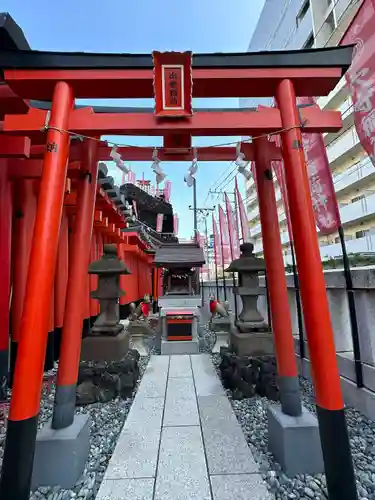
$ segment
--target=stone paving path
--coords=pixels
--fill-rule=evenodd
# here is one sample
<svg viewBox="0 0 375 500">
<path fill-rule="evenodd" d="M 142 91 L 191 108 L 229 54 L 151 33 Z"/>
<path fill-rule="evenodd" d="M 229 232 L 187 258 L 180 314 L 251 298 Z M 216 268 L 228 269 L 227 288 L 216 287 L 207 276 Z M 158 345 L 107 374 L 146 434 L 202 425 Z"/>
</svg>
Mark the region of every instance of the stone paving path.
<svg viewBox="0 0 375 500">
<path fill-rule="evenodd" d="M 194 355 L 152 356 L 144 375 L 105 475 L 97 500 L 271 500 L 259 471 L 209 356 L 204 354 Z"/>
</svg>

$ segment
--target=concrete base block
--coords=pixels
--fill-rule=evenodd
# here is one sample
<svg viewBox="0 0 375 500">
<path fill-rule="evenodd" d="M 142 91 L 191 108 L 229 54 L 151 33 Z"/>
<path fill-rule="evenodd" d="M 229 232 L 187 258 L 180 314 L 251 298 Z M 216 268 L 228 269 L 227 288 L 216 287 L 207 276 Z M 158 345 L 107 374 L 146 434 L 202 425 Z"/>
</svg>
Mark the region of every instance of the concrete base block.
<svg viewBox="0 0 375 500">
<path fill-rule="evenodd" d="M 194 339 L 190 341 L 169 341 L 162 339 L 161 344 L 161 355 L 188 354 L 198 354 L 199 350 L 198 340 Z"/>
<path fill-rule="evenodd" d="M 238 356 L 253 356 L 274 355 L 274 341 L 272 333 L 242 333 L 233 327 L 230 333 L 230 347 L 235 351 Z"/>
<path fill-rule="evenodd" d="M 137 337 L 149 336 L 153 334 L 152 328 L 151 327 L 149 323 L 144 321 L 130 321 L 128 325 L 127 330 L 132 336 L 139 336 Z"/>
<path fill-rule="evenodd" d="M 220 332 L 216 334 L 216 342 L 212 350 L 213 353 L 219 353 L 220 351 L 220 347 L 225 346 L 223 347 L 228 347 L 229 343 L 229 335 L 228 333 L 224 333 Z"/>
<path fill-rule="evenodd" d="M 58 430 L 51 429 L 51 419 L 38 433 L 36 443 L 33 473 L 32 480 L 32 488 L 34 489 L 40 486 L 53 486 L 58 485 L 65 489 L 69 489 L 73 487 L 80 477 L 83 472 L 88 457 L 90 445 L 89 440 L 90 416 L 82 414 L 80 415 L 75 415 L 73 424 L 66 429 Z"/>
<path fill-rule="evenodd" d="M 81 354 L 81 361 L 114 361 L 121 360 L 129 350 L 129 339 L 130 335 L 128 331 L 124 330 L 114 337 L 106 336 L 95 336 L 87 337 L 82 341 Z"/>
<path fill-rule="evenodd" d="M 227 318 L 215 318 L 210 321 L 209 325 L 211 330 L 220 333 L 229 333 L 231 329 L 231 321 L 229 317 Z"/>
<path fill-rule="evenodd" d="M 270 405 L 268 408 L 268 447 L 282 467 L 284 471 L 288 476 L 292 477 L 298 474 L 315 474 L 324 472 L 324 466 L 321 448 L 319 430 L 317 418 L 303 407 L 302 415 L 298 417 L 292 417 L 281 412 L 280 406 Z"/>
</svg>

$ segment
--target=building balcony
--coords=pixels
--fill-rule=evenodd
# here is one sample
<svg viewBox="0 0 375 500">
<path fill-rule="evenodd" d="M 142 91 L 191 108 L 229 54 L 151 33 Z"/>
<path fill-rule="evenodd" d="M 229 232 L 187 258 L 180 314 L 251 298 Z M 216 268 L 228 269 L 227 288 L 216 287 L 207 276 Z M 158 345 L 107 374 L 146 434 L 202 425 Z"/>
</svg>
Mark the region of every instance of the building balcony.
<svg viewBox="0 0 375 500">
<path fill-rule="evenodd" d="M 252 237 L 258 238 L 261 233 L 261 222 L 250 228 L 250 229 Z M 278 219 L 279 223 L 283 222 L 286 218 L 285 212 L 283 210 L 278 212 Z"/>
<path fill-rule="evenodd" d="M 330 164 L 331 169 L 333 170 L 343 163 L 348 163 L 352 158 L 357 156 L 361 152 L 362 148 L 355 127 L 351 127 L 345 132 L 341 135 L 335 140 L 330 143 L 327 148 L 327 154 L 328 160 Z"/>
<path fill-rule="evenodd" d="M 249 209 L 253 201 L 254 203 L 255 199 L 255 196 L 247 206 L 247 215 L 248 221 L 252 221 L 258 219 L 259 219 L 259 206 L 257 203 L 250 211 Z M 276 202 L 278 205 L 281 201 L 281 192 L 279 187 L 278 186 L 275 190 Z"/>
<path fill-rule="evenodd" d="M 245 186 L 247 195 L 251 193 L 251 191 L 255 189 L 255 182 L 253 177 L 252 177 L 248 180 L 246 180 Z"/>
<path fill-rule="evenodd" d="M 289 242 L 290 240 L 289 236 L 289 232 L 287 230 L 285 231 L 280 232 L 281 244 L 283 245 Z"/>
<path fill-rule="evenodd" d="M 346 224 L 371 215 L 375 214 L 375 194 L 371 194 L 353 203 L 340 207 L 340 213 L 342 224 Z"/>
<path fill-rule="evenodd" d="M 356 239 L 346 240 L 346 248 L 348 253 L 360 253 L 375 252 L 375 235 L 367 235 L 363 237 Z M 330 258 L 338 257 L 342 255 L 342 248 L 340 243 L 333 244 L 322 246 L 320 248 L 321 259 L 326 260 Z"/>
<path fill-rule="evenodd" d="M 335 190 L 338 195 L 342 195 L 347 191 L 354 189 L 359 189 L 364 188 L 369 181 L 369 177 L 371 176 L 375 178 L 375 169 L 368 155 L 359 162 L 351 166 L 351 167 L 340 174 L 334 176 L 333 181 Z"/>
<path fill-rule="evenodd" d="M 259 223 L 257 224 L 251 228 L 251 234 L 253 237 L 257 237 L 260 233 L 261 235 L 261 224 Z"/>
<path fill-rule="evenodd" d="M 252 221 L 258 218 L 259 218 L 259 207 L 257 203 L 256 206 L 251 210 L 247 212 L 247 216 L 249 221 Z"/>
<path fill-rule="evenodd" d="M 355 126 L 354 119 L 354 107 L 350 98 L 347 98 L 337 109 L 337 111 L 340 111 L 342 116 L 342 126 L 339 132 L 335 133 L 324 133 L 323 135 L 326 146 L 328 146 L 338 139 L 344 135 L 346 131 Z"/>
<path fill-rule="evenodd" d="M 343 77 L 338 83 L 334 89 L 327 96 L 323 96 L 318 98 L 317 103 L 321 109 L 327 108 L 325 109 L 336 109 L 345 98 L 348 94 L 348 90 L 345 77 Z"/>
<path fill-rule="evenodd" d="M 255 241 L 254 246 L 254 252 L 255 254 L 259 253 L 263 251 L 262 239 L 259 239 Z"/>
</svg>

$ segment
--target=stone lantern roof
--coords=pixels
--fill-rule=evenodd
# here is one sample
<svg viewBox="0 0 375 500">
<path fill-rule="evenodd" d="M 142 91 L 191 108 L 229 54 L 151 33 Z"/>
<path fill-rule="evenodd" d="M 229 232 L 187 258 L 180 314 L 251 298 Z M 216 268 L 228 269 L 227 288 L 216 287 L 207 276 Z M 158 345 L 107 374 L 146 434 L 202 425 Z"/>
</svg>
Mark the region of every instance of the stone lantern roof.
<svg viewBox="0 0 375 500">
<path fill-rule="evenodd" d="M 225 269 L 225 272 L 239 272 L 239 273 L 252 271 L 254 272 L 265 271 L 266 269 L 265 261 L 263 259 L 256 257 L 253 253 L 254 245 L 249 242 L 248 243 L 244 243 L 240 246 L 241 254 L 239 258 L 232 261 L 228 268 Z"/>
<path fill-rule="evenodd" d="M 88 273 L 91 274 L 103 275 L 108 274 L 128 275 L 131 274 L 127 268 L 122 260 L 118 259 L 117 254 L 117 246 L 114 244 L 105 244 L 103 247 L 103 253 L 102 257 L 98 260 L 93 262 L 89 265 Z"/>
</svg>

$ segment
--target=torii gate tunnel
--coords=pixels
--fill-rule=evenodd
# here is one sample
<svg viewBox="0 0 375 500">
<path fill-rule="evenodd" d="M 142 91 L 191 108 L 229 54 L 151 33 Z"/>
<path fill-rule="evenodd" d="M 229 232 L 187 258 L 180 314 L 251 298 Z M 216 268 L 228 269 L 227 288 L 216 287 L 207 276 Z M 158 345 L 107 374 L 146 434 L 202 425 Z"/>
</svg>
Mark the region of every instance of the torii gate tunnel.
<svg viewBox="0 0 375 500">
<path fill-rule="evenodd" d="M 13 178 L 39 178 L 40 183 L 22 313 L 22 317 L 0 488 L 1 500 L 25 500 L 29 498 L 51 303 L 61 233 L 64 196 L 69 179 L 77 183 L 75 245 L 69 272 L 60 364 L 57 384 L 61 397 L 68 397 L 68 407 L 72 403 L 78 371 L 84 296 L 92 228 L 97 216 L 99 198 L 95 196 L 98 160 L 110 160 L 108 145 L 97 140 L 103 135 L 163 136 L 164 143 L 158 158 L 169 161 L 192 160 L 192 136 L 264 136 L 241 146 L 246 159 L 256 161 L 262 230 L 279 376 L 286 383 L 298 376 L 288 307 L 286 285 L 273 185 L 269 175 L 270 160 L 283 159 L 307 338 L 310 352 L 318 420 L 330 500 L 354 500 L 357 496 L 332 330 L 313 212 L 301 133 L 339 131 L 342 125 L 340 112 L 322 111 L 317 107 L 297 109 L 296 96 L 326 96 L 335 86 L 351 64 L 352 46 L 317 50 L 224 54 L 201 54 L 193 56 L 190 80 L 184 80 L 191 92 L 171 101 L 181 112 L 177 117 L 168 113 L 166 101 L 157 103 L 157 111 L 108 108 L 75 107 L 75 98 L 154 98 L 160 91 L 154 81 L 154 61 L 151 55 L 65 53 L 0 50 L 0 66 L 4 83 L 0 88 L 0 106 L 4 103 L 5 108 L 0 139 L 0 157 L 7 161 L 0 165 L 1 246 L 2 268 L 2 296 L 9 300 L 9 278 L 10 266 L 6 215 L 9 201 L 9 184 Z M 193 114 L 185 101 L 191 97 L 222 98 L 275 97 L 277 107 L 273 109 L 198 110 Z M 198 159 L 206 161 L 233 160 L 235 148 L 215 148 L 198 148 Z M 152 160 L 152 149 L 128 147 L 119 150 L 124 160 Z M 123 217 L 112 214 L 113 231 L 125 226 Z M 281 150 L 265 136 L 278 131 L 281 138 Z M 2 319 L 0 347 L 4 350 L 9 338 Z M 87 136 L 82 144 L 69 139 L 75 134 Z M 45 101 L 51 101 L 50 110 L 45 109 Z"/>
</svg>

